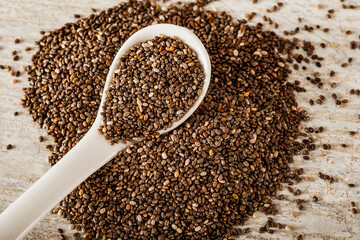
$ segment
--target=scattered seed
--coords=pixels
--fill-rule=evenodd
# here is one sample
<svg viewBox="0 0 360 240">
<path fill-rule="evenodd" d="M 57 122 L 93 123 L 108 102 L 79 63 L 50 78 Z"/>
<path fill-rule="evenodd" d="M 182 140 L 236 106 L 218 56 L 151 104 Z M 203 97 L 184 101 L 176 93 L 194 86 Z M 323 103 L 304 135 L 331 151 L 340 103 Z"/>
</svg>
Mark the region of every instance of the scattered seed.
<svg viewBox="0 0 360 240">
<path fill-rule="evenodd" d="M 298 215 L 298 213 L 297 212 L 293 212 L 290 214 L 294 217 L 297 217 Z"/>
<path fill-rule="evenodd" d="M 328 150 L 332 149 L 331 148 L 331 145 L 329 144 L 323 144 L 323 149 Z"/>
<path fill-rule="evenodd" d="M 318 174 L 319 178 L 330 182 L 330 184 L 334 182 L 336 180 L 334 178 L 326 174 L 324 174 L 320 172 Z"/>
</svg>

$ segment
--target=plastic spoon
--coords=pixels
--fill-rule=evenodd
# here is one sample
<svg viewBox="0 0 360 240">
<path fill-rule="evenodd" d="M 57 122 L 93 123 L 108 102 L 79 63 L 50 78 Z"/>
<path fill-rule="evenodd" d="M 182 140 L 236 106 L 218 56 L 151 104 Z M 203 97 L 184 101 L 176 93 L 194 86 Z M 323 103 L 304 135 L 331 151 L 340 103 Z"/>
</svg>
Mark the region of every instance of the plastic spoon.
<svg viewBox="0 0 360 240">
<path fill-rule="evenodd" d="M 180 125 L 193 114 L 200 104 L 205 96 L 210 83 L 211 67 L 209 56 L 205 48 L 201 42 L 193 32 L 186 28 L 170 24 L 157 24 L 141 29 L 130 37 L 122 46 L 115 57 L 108 73 L 99 110 L 94 123 L 84 137 L 53 167 L 47 172 L 0 215 L 0 240 L 6 240 L 21 239 L 57 204 L 68 194 L 93 173 L 114 157 L 118 152 L 132 143 L 111 145 L 98 131 L 101 124 L 102 112 L 107 90 L 113 78 L 114 72 L 118 67 L 120 58 L 124 54 L 135 44 L 149 40 L 161 34 L 171 37 L 177 36 L 184 42 L 197 52 L 198 58 L 204 69 L 205 77 L 202 92 L 198 99 L 187 113 L 178 121 L 173 123 L 171 128 L 158 131 L 161 134 L 171 131 Z"/>
</svg>

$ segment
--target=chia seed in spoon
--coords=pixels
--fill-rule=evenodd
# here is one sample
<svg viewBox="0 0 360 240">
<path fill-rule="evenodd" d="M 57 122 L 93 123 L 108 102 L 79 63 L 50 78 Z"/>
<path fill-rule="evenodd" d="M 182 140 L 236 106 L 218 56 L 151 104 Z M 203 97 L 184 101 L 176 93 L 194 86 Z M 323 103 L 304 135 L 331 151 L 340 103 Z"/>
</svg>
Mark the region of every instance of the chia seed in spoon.
<svg viewBox="0 0 360 240">
<path fill-rule="evenodd" d="M 103 124 L 99 130 L 112 144 L 136 138 L 153 134 L 157 131 L 171 127 L 173 123 L 181 119 L 194 103 L 201 93 L 204 80 L 204 71 L 198 59 L 195 51 L 176 37 L 168 37 L 162 35 L 148 41 L 140 43 L 132 47 L 129 52 L 122 56 L 117 70 L 111 83 L 102 114 L 103 118 Z"/>
</svg>

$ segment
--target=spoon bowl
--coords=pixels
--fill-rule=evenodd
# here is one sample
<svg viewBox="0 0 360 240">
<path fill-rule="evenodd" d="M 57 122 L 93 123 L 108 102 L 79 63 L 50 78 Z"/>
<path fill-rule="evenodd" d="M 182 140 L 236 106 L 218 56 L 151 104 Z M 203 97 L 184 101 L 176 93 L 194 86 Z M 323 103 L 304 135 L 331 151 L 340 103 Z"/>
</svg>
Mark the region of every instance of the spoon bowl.
<svg viewBox="0 0 360 240">
<path fill-rule="evenodd" d="M 149 40 L 161 34 L 171 37 L 177 37 L 192 48 L 197 54 L 199 60 L 204 70 L 204 82 L 201 94 L 190 109 L 186 113 L 182 118 L 172 124 L 170 128 L 159 130 L 158 133 L 163 134 L 172 130 L 179 126 L 191 116 L 199 106 L 204 98 L 209 87 L 211 74 L 211 65 L 208 53 L 202 43 L 193 32 L 186 28 L 171 24 L 157 24 L 143 28 L 132 35 L 122 46 L 115 57 L 108 73 L 98 113 L 92 126 L 82 139 L 55 165 L 48 171 L 35 183 L 13 203 L 0 214 L 0 240 L 21 239 L 59 202 L 82 182 L 109 161 L 121 150 L 133 144 L 129 143 L 124 144 L 120 143 L 111 145 L 98 130 L 102 122 L 102 118 L 101 114 L 106 98 L 106 94 L 109 88 L 114 75 L 115 71 L 119 66 L 121 57 L 128 52 L 130 48 L 138 43 Z"/>
</svg>

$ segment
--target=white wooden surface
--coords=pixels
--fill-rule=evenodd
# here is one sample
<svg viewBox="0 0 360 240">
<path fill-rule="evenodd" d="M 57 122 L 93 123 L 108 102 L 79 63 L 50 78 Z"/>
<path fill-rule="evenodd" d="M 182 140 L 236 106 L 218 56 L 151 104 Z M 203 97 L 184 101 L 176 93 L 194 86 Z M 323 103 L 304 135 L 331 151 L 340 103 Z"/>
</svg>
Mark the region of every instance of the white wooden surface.
<svg viewBox="0 0 360 240">
<path fill-rule="evenodd" d="M 355 215 L 350 212 L 350 201 L 360 205 L 360 134 L 350 137 L 347 131 L 360 131 L 360 97 L 348 95 L 350 88 L 360 88 L 360 50 L 350 50 L 349 43 L 353 40 L 360 41 L 360 8 L 356 10 L 343 10 L 339 0 L 309 0 L 305 1 L 283 0 L 284 6 L 280 11 L 271 14 L 265 12 L 277 2 L 270 0 L 259 0 L 258 5 L 253 5 L 250 0 L 223 0 L 210 4 L 209 9 L 226 10 L 238 18 L 243 18 L 245 13 L 257 12 L 258 16 L 251 23 L 262 22 L 262 15 L 269 16 L 280 25 L 279 29 L 272 29 L 282 35 L 283 30 L 291 30 L 298 26 L 297 17 L 303 18 L 303 24 L 318 25 L 330 28 L 329 35 L 317 30 L 313 33 L 302 32 L 295 37 L 309 39 L 318 45 L 322 42 L 328 44 L 325 49 L 317 48 L 319 55 L 326 58 L 321 69 L 311 66 L 307 71 L 297 72 L 290 77 L 290 81 L 299 80 L 309 91 L 298 95 L 299 104 L 307 109 L 313 119 L 304 125 L 311 126 L 325 126 L 325 132 L 320 134 L 318 144 L 327 143 L 332 144 L 332 151 L 325 151 L 320 148 L 313 152 L 310 161 L 304 161 L 299 157 L 295 159 L 294 167 L 304 167 L 306 176 L 311 178 L 311 182 L 304 181 L 296 186 L 305 193 L 299 197 L 309 201 L 313 195 L 319 196 L 319 203 L 305 202 L 305 210 L 295 219 L 290 213 L 297 210 L 294 197 L 286 191 L 283 192 L 289 200 L 279 202 L 280 215 L 274 217 L 275 221 L 288 224 L 292 227 L 292 231 L 282 230 L 273 235 L 267 234 L 260 236 L 255 232 L 266 222 L 266 217 L 260 214 L 256 219 L 250 219 L 247 224 L 255 231 L 242 239 L 291 239 L 301 233 L 305 239 L 360 239 L 360 214 Z M 2 211 L 45 172 L 49 169 L 46 159 L 49 154 L 44 146 L 52 142 L 48 136 L 46 141 L 40 144 L 38 140 L 39 135 L 45 136 L 46 132 L 33 123 L 26 111 L 19 106 L 23 87 L 27 86 L 26 73 L 16 78 L 1 69 L 0 74 L 0 212 Z M 34 46 L 34 41 L 40 38 L 39 30 L 50 30 L 63 26 L 66 22 L 75 21 L 73 14 L 89 15 L 92 7 L 101 10 L 115 5 L 119 2 L 115 0 L 102 1 L 98 0 L 14 0 L 10 1 L 0 0 L 0 64 L 9 65 L 19 71 L 23 65 L 30 64 L 31 53 L 23 51 L 26 46 Z M 56 229 L 60 227 L 66 230 L 67 236 L 71 236 L 65 220 L 50 214 L 28 235 L 27 239 L 58 239 Z M 306 76 L 318 70 L 326 83 L 322 90 L 313 87 L 305 80 Z M 330 96 L 332 92 L 350 100 L 346 107 L 336 107 Z M 316 174 L 320 171 L 336 177 L 339 181 L 331 185 L 319 179 Z M 316 105 L 310 108 L 308 102 L 310 98 L 316 99 L 321 93 L 327 98 L 324 105 Z M 13 62 L 11 54 L 13 50 L 18 50 L 20 58 L 19 62 Z M 349 57 L 353 57 L 355 61 L 346 68 L 340 68 L 340 64 L 346 62 Z M 332 8 L 336 10 L 333 19 L 326 19 L 327 10 Z M 334 69 L 337 73 L 335 78 L 329 79 L 329 71 Z M 360 4 L 357 0 L 346 0 L 346 4 Z M 338 87 L 332 90 L 329 85 L 330 82 L 336 82 Z M 354 183 L 358 186 L 351 189 L 347 187 L 347 183 Z M 14 44 L 14 38 L 24 39 L 20 44 Z M 16 146 L 8 151 L 5 146 L 10 143 Z M 344 149 L 338 145 L 344 142 L 350 146 Z M 345 35 L 345 30 L 353 30 L 353 34 Z M 19 79 L 20 83 L 12 84 L 13 79 Z M 13 116 L 14 111 L 19 111 L 19 116 Z M 322 9 L 318 9 L 318 4 L 322 4 Z M 266 30 L 272 28 L 265 24 Z"/>
</svg>

